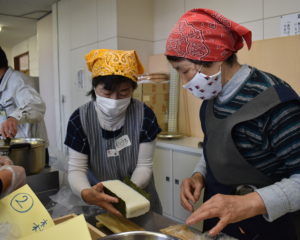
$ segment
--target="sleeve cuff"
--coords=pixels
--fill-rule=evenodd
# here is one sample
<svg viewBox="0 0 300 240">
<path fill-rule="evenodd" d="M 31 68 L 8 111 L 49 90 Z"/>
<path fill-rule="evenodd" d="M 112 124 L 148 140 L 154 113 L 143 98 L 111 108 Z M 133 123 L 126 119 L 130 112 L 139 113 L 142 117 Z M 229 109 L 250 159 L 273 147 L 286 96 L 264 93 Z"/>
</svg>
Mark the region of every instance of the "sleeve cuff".
<svg viewBox="0 0 300 240">
<path fill-rule="evenodd" d="M 22 116 L 22 111 L 21 110 L 17 110 L 15 111 L 8 116 L 8 117 L 12 117 L 19 121 L 21 120 L 23 115 Z"/>
<path fill-rule="evenodd" d="M 203 153 L 201 153 L 199 161 L 196 166 L 194 170 L 192 175 L 193 175 L 198 172 L 202 174 L 201 175 L 204 177 L 202 178 L 206 178 L 206 163 L 203 157 Z"/>
<path fill-rule="evenodd" d="M 255 190 L 260 195 L 264 202 L 267 210 L 267 214 L 263 215 L 266 220 L 271 222 L 284 215 L 290 212 L 294 212 L 300 210 L 300 174 L 295 174 L 283 179 L 279 182 L 277 182 L 269 186 Z"/>
<path fill-rule="evenodd" d="M 259 189 L 254 190 L 260 195 L 260 196 L 263 200 L 268 214 L 264 214 L 263 216 L 267 221 L 271 222 L 284 215 L 288 212 L 289 212 L 289 203 L 286 196 L 284 191 L 283 191 L 275 184 Z"/>
</svg>

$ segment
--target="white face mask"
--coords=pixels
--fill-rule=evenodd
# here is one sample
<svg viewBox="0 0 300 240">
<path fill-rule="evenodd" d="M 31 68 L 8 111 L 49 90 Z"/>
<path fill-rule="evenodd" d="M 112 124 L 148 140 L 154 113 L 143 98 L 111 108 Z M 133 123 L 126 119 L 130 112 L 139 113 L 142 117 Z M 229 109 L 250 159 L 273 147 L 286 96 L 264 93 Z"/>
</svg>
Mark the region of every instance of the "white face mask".
<svg viewBox="0 0 300 240">
<path fill-rule="evenodd" d="M 96 93 L 96 101 L 97 105 L 103 114 L 104 114 L 108 117 L 113 118 L 118 116 L 124 113 L 129 105 L 131 100 L 131 97 L 126 98 L 122 99 L 114 99 L 98 96 Z"/>
<path fill-rule="evenodd" d="M 219 72 L 213 75 L 209 76 L 204 74 L 200 72 L 197 72 L 193 78 L 187 83 L 182 87 L 186 89 L 187 89 L 196 97 L 205 100 L 211 99 L 215 97 L 220 93 L 222 89 L 221 76 L 221 71 L 219 71 Z"/>
</svg>

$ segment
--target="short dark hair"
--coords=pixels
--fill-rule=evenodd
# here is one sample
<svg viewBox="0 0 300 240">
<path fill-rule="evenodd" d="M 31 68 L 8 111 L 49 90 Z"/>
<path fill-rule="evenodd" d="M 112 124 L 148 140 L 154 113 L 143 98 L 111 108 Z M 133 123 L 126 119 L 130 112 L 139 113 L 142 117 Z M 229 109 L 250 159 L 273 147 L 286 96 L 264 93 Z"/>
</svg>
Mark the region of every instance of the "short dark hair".
<svg viewBox="0 0 300 240">
<path fill-rule="evenodd" d="M 204 66 L 205 67 L 209 67 L 214 63 L 209 61 L 204 61 L 189 59 L 187 58 L 174 56 L 166 55 L 167 59 L 170 61 L 179 62 L 185 60 L 187 60 L 193 63 Z M 235 53 L 234 53 L 224 61 L 231 66 L 237 61 L 237 57 Z"/>
<path fill-rule="evenodd" d="M 0 68 L 8 68 L 8 61 L 5 53 L 3 49 L 0 47 Z"/>
<path fill-rule="evenodd" d="M 108 75 L 104 76 L 98 76 L 93 78 L 92 81 L 92 88 L 87 94 L 87 96 L 91 96 L 93 100 L 96 100 L 96 95 L 94 89 L 95 88 L 100 84 L 102 84 L 104 85 L 104 89 L 111 91 L 115 91 L 120 84 L 125 83 L 129 83 L 132 85 L 133 89 L 136 89 L 137 87 L 137 83 L 131 79 L 127 77 L 120 75 Z"/>
</svg>

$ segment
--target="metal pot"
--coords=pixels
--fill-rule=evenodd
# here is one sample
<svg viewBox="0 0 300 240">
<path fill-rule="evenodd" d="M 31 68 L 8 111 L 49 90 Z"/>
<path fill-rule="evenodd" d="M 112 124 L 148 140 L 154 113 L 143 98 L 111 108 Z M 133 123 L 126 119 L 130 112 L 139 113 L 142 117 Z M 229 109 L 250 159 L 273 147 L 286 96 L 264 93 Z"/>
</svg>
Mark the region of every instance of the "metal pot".
<svg viewBox="0 0 300 240">
<path fill-rule="evenodd" d="M 9 156 L 15 165 L 23 166 L 25 168 L 27 176 L 38 173 L 44 168 L 45 164 L 45 140 L 38 138 L 15 138 L 8 142 L 2 139 L 0 141 L 0 155 L 4 155 Z"/>
<path fill-rule="evenodd" d="M 132 232 L 127 232 L 119 233 L 115 234 L 100 238 L 100 239 L 97 240 L 179 240 L 178 238 L 172 237 L 172 236 L 160 233 L 147 231 L 130 231 Z"/>
</svg>

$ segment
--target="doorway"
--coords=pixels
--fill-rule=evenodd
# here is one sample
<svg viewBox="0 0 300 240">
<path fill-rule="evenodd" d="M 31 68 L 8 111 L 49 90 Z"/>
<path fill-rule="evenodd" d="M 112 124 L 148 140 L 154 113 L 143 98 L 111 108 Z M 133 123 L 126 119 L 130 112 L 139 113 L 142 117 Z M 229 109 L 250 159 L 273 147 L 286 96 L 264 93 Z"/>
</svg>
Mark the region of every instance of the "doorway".
<svg viewBox="0 0 300 240">
<path fill-rule="evenodd" d="M 25 74 L 29 76 L 30 75 L 29 64 L 29 52 L 25 52 L 25 53 L 19 55 L 15 57 L 14 58 L 14 69 L 24 73 Z"/>
</svg>

